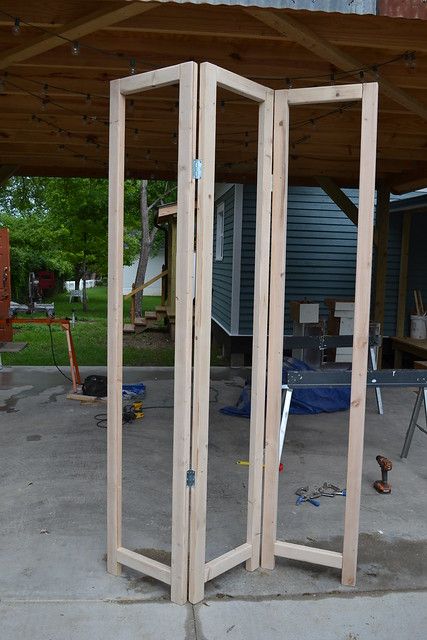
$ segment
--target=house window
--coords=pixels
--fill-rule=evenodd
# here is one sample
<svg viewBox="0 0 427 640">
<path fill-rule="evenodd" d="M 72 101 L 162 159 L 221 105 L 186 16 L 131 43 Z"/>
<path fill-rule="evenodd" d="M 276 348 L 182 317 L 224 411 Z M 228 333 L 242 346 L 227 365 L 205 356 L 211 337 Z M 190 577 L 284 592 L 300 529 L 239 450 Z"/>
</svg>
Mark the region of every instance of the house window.
<svg viewBox="0 0 427 640">
<path fill-rule="evenodd" d="M 215 261 L 223 261 L 224 233 L 224 201 L 217 206 L 215 216 L 215 226 L 216 230 L 215 245 Z"/>
</svg>

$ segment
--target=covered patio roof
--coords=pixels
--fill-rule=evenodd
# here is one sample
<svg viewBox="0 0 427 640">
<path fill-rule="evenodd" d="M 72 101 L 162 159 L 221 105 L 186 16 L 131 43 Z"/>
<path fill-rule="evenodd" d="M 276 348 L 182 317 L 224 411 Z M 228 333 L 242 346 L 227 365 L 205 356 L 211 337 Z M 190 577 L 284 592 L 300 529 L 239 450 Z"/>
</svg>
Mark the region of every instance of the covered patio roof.
<svg viewBox="0 0 427 640">
<path fill-rule="evenodd" d="M 421 6 L 403 18 L 383 14 L 403 15 L 392 2 L 371 3 L 368 15 L 360 15 L 360 2 L 352 13 L 327 13 L 337 2 L 318 2 L 319 11 L 269 7 L 271 2 L 215 4 L 163 2 L 125 2 L 117 0 L 73 0 L 36 2 L 32 0 L 2 0 L 0 11 L 0 174 L 103 177 L 107 175 L 109 99 L 109 80 L 190 60 L 201 62 L 206 60 L 273 88 L 298 87 L 380 80 L 380 104 L 377 171 L 378 181 L 386 183 L 397 193 L 427 186 L 427 23 Z M 327 105 L 299 107 L 292 110 L 290 177 L 292 184 L 313 184 L 316 176 L 326 176 L 343 186 L 357 185 L 359 164 L 360 106 L 345 104 L 332 108 Z M 176 175 L 177 91 L 167 88 L 128 100 L 126 176 L 172 178 Z M 217 180 L 246 182 L 254 180 L 257 136 L 255 107 L 242 98 L 223 93 L 218 100 Z M 350 3 L 337 3 L 352 12 Z"/>
</svg>

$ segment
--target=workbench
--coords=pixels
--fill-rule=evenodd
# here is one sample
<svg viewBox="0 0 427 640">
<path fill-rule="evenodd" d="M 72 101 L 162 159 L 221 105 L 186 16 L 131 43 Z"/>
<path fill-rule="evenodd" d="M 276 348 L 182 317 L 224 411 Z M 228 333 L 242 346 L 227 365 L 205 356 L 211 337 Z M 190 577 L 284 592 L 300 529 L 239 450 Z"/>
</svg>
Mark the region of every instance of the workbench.
<svg viewBox="0 0 427 640">
<path fill-rule="evenodd" d="M 427 339 L 415 339 L 407 337 L 391 337 L 392 344 L 395 354 L 394 367 L 400 369 L 402 366 L 402 359 L 403 353 L 407 353 L 413 355 L 419 359 L 427 360 Z"/>
</svg>

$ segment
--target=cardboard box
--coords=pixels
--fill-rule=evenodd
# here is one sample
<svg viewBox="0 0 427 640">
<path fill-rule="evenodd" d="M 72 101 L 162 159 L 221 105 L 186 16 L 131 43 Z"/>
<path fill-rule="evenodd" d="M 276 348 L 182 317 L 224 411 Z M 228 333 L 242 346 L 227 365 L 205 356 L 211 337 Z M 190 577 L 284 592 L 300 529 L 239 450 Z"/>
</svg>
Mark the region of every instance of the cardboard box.
<svg viewBox="0 0 427 640">
<path fill-rule="evenodd" d="M 290 301 L 291 309 L 291 316 L 293 321 L 299 323 L 303 324 L 312 323 L 319 323 L 319 303 L 308 303 L 296 301 Z"/>
</svg>

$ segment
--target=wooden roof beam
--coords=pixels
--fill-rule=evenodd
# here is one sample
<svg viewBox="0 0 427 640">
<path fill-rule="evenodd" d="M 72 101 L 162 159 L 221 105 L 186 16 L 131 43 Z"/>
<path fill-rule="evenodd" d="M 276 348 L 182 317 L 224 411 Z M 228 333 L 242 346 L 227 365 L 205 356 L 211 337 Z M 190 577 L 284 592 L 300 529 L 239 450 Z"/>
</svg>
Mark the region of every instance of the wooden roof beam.
<svg viewBox="0 0 427 640">
<path fill-rule="evenodd" d="M 157 5 L 153 3 L 141 2 L 126 2 L 118 7 L 98 10 L 66 25 L 56 32 L 58 35 L 44 33 L 38 37 L 32 40 L 32 42 L 20 45 L 3 53 L 0 57 L 0 69 L 5 69 L 15 64 L 29 59 L 64 44 L 64 38 L 73 41 L 78 40 L 85 36 L 104 28 L 150 10 Z"/>
<path fill-rule="evenodd" d="M 315 176 L 316 180 L 323 190 L 331 199 L 345 214 L 357 227 L 358 221 L 358 208 L 336 183 L 336 182 L 329 177 L 325 176 Z M 377 234 L 375 231 L 374 236 L 374 244 L 377 245 Z"/>
<path fill-rule="evenodd" d="M 260 21 L 274 29 L 288 39 L 309 50 L 316 55 L 328 61 L 338 69 L 346 71 L 364 67 L 367 65 L 334 45 L 311 29 L 288 14 L 278 14 L 271 11 L 259 9 L 245 8 L 244 11 Z M 380 76 L 378 81 L 382 93 L 427 121 L 427 106 L 411 96 L 388 80 Z M 373 80 L 377 80 L 375 72 L 366 71 L 365 76 Z"/>
<path fill-rule="evenodd" d="M 427 171 L 416 173 L 412 172 L 409 174 L 401 174 L 398 181 L 392 183 L 391 189 L 392 193 L 399 195 L 410 192 L 425 188 L 427 187 Z"/>
</svg>

